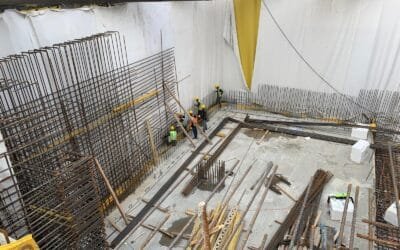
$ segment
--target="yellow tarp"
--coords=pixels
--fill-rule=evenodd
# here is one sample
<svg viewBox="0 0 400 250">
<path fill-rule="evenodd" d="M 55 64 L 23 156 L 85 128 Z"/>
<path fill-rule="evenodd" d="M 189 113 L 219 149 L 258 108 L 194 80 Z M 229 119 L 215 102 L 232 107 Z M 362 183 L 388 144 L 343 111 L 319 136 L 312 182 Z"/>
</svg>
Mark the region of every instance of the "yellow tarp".
<svg viewBox="0 0 400 250">
<path fill-rule="evenodd" d="M 257 43 L 259 22 L 260 9 L 261 5 L 261 0 L 234 0 L 234 5 L 236 25 L 238 43 L 241 63 L 246 83 L 249 89 L 251 89 L 252 79 L 254 68 L 254 64 L 255 60 Z"/>
</svg>

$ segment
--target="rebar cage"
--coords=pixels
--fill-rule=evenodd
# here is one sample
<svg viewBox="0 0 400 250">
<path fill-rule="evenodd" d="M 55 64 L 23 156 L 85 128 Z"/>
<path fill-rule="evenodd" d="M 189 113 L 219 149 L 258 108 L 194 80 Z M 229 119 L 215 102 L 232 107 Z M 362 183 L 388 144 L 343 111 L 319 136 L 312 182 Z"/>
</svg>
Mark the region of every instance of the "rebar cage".
<svg viewBox="0 0 400 250">
<path fill-rule="evenodd" d="M 396 201 L 394 189 L 394 185 L 391 177 L 390 162 L 390 158 L 388 149 L 376 149 L 375 154 L 375 171 L 376 181 L 375 185 L 376 213 L 376 222 L 382 223 L 376 226 L 375 232 L 378 239 L 391 243 L 400 245 L 400 228 L 386 223 L 384 217 L 386 211 L 392 203 Z M 392 153 L 395 178 L 397 181 L 396 185 L 400 188 L 400 184 L 399 180 L 400 176 L 400 152 L 394 149 Z M 383 134 L 376 134 L 376 142 L 387 142 L 393 140 L 391 137 Z M 395 246 L 391 247 L 390 245 L 377 243 L 377 249 L 398 249 Z"/>
<path fill-rule="evenodd" d="M 306 89 L 283 87 L 272 84 L 262 84 L 253 92 L 238 90 L 229 90 L 224 94 L 223 99 L 226 103 L 233 104 L 238 109 L 261 109 L 269 112 L 278 113 L 295 117 L 319 119 L 335 121 L 348 121 L 366 123 L 377 122 L 380 127 L 388 129 L 399 129 L 400 113 L 400 92 L 372 89 L 361 89 L 357 96 L 340 93 L 327 88 L 319 91 Z"/>
<path fill-rule="evenodd" d="M 92 157 L 82 157 L 69 154 L 57 155 L 54 164 L 54 171 L 39 167 L 35 170 L 25 169 L 16 170 L 12 169 L 2 171 L 2 189 L 0 194 L 1 202 L 0 215 L 2 228 L 10 232 L 12 237 L 19 238 L 28 233 L 32 233 L 39 246 L 44 249 L 104 249 L 106 245 L 104 238 L 104 221 L 97 180 L 95 176 L 95 165 Z M 7 156 L 3 155 L 1 161 L 8 161 Z M 31 182 L 23 181 L 28 177 Z"/>
<path fill-rule="evenodd" d="M 151 150 L 146 124 L 147 120 L 153 133 L 156 150 L 161 150 L 170 124 L 174 122 L 173 117 L 167 114 L 165 106 L 169 105 L 174 113 L 178 109 L 165 88 L 169 88 L 174 95 L 176 91 L 176 83 L 174 49 L 168 49 L 128 65 L 123 37 L 117 32 L 104 33 L 11 56 L 0 60 L 0 104 L 1 112 L 0 129 L 2 136 L 0 170 L 3 204 L 0 210 L 3 225 L 12 236 L 19 237 L 26 233 L 32 233 L 42 248 L 64 247 L 71 248 L 90 248 L 96 244 L 96 249 L 106 246 L 104 239 L 103 213 L 109 211 L 114 202 L 98 173 L 90 168 L 94 157 L 99 161 L 118 197 L 122 199 L 131 193 L 151 172 L 153 168 Z M 91 226 L 86 228 L 78 221 L 93 219 Z M 82 218 L 86 211 L 93 213 L 93 217 Z M 75 177 L 69 171 L 70 167 L 80 174 Z M 81 162 L 85 159 L 85 164 L 77 164 L 83 168 L 75 167 L 75 162 Z M 80 156 L 71 160 L 71 154 Z M 88 199 L 81 200 L 86 194 Z M 74 187 L 78 191 L 69 191 Z M 64 223 L 70 230 L 64 229 Z M 82 180 L 82 185 L 76 183 Z M 64 199 L 60 192 L 64 192 Z"/>
</svg>

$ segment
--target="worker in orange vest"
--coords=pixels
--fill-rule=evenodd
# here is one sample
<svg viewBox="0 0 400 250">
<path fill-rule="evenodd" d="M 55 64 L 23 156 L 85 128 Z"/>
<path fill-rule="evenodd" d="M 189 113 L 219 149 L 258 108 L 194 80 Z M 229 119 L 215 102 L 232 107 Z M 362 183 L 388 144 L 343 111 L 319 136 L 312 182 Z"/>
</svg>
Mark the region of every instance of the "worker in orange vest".
<svg viewBox="0 0 400 250">
<path fill-rule="evenodd" d="M 198 120 L 196 115 L 193 114 L 193 111 L 189 111 L 190 117 L 190 127 L 192 128 L 193 138 L 193 139 L 197 139 L 197 129 L 196 125 L 198 124 Z"/>
</svg>

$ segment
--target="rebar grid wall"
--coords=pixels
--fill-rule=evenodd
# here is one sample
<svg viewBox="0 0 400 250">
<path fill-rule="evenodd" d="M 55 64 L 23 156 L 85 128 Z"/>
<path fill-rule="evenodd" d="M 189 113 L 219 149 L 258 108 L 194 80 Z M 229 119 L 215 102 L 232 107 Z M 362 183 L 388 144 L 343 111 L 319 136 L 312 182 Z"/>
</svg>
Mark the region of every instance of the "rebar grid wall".
<svg viewBox="0 0 400 250">
<path fill-rule="evenodd" d="M 170 125 L 174 122 L 172 116 L 167 114 L 165 107 L 166 102 L 176 111 L 176 105 L 164 90 L 167 86 L 172 92 L 176 93 L 176 83 L 174 53 L 172 48 L 131 64 L 127 63 L 123 39 L 115 32 L 108 32 L 90 37 L 8 57 L 0 61 L 0 95 L 1 119 L 0 129 L 3 136 L 2 142 L 7 149 L 2 153 L 1 169 L 15 175 L 12 183 L 8 185 L 15 193 L 10 199 L 15 200 L 21 211 L 26 210 L 25 196 L 39 187 L 49 178 L 47 174 L 62 170 L 66 161 L 63 155 L 73 152 L 83 155 L 92 155 L 98 159 L 118 196 L 122 199 L 132 192 L 151 171 L 152 165 L 151 147 L 145 122 L 149 120 L 157 149 L 162 146 Z M 103 182 L 97 173 L 93 173 L 96 178 L 103 212 L 112 207 L 113 201 Z M 9 227 L 10 233 L 19 236 L 19 229 Z M 26 218 L 26 213 L 16 213 L 19 219 Z M 46 187 L 52 188 L 52 183 L 47 183 Z M 27 227 L 24 232 L 33 230 Z M 5 175 L 5 179 L 10 180 L 9 176 Z M 51 230 L 44 226 L 46 232 Z"/>
<path fill-rule="evenodd" d="M 0 193 L 1 206 L 0 210 L 1 228 L 5 229 L 15 238 L 19 238 L 31 232 L 41 249 L 106 249 L 103 212 L 102 212 L 97 180 L 95 176 L 95 164 L 92 157 L 81 157 L 74 155 L 64 154 L 57 156 L 54 160 L 55 170 L 50 170 L 39 167 L 35 170 L 19 169 L 5 169 L 1 171 L 2 178 L 0 182 L 2 189 Z M 22 191 L 16 183 L 27 175 L 30 176 L 32 182 L 37 183 L 36 187 L 29 190 Z M 7 156 L 3 154 L 0 163 L 6 160 Z"/>
<path fill-rule="evenodd" d="M 396 200 L 395 196 L 393 182 L 391 176 L 389 152 L 388 149 L 376 149 L 375 154 L 375 171 L 376 181 L 375 186 L 376 208 L 376 221 L 379 222 L 384 223 L 388 226 L 383 227 L 377 226 L 375 231 L 377 238 L 383 240 L 395 243 L 396 244 L 400 244 L 400 228 L 398 227 L 392 226 L 384 220 L 384 215 L 387 208 Z M 396 179 L 398 188 L 400 188 L 400 152 L 397 150 L 393 150 L 392 154 Z M 377 133 L 376 138 L 376 142 L 381 142 L 383 143 L 394 140 L 391 138 Z M 392 248 L 386 245 L 377 244 L 377 249 L 397 249 L 394 247 Z"/>
<path fill-rule="evenodd" d="M 236 104 L 238 109 L 261 109 L 271 112 L 280 113 L 297 117 L 351 121 L 356 122 L 369 123 L 375 120 L 380 127 L 391 129 L 399 129 L 400 113 L 400 92 L 393 91 L 371 90 L 361 90 L 357 97 L 338 93 L 332 90 L 326 89 L 322 91 L 301 89 L 297 88 L 281 87 L 274 85 L 260 85 L 256 91 L 252 92 L 236 90 L 227 91 L 223 100 L 231 104 Z"/>
</svg>

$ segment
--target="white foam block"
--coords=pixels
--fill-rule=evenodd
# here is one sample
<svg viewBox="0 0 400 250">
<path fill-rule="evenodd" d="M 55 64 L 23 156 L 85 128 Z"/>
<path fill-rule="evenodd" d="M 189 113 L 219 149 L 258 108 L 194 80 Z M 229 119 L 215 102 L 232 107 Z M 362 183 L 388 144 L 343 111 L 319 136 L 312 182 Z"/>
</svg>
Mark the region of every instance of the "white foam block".
<svg viewBox="0 0 400 250">
<path fill-rule="evenodd" d="M 351 155 L 351 160 L 357 163 L 361 163 L 363 160 L 367 158 L 370 153 L 369 147 L 370 145 L 368 141 L 362 140 L 360 140 L 352 146 Z"/>
<path fill-rule="evenodd" d="M 385 212 L 384 216 L 384 220 L 389 223 L 393 225 L 398 226 L 397 217 L 397 211 L 395 202 L 392 204 L 391 204 Z"/>
<path fill-rule="evenodd" d="M 345 203 L 345 199 L 340 199 L 330 198 L 329 205 L 329 211 L 331 220 L 339 221 L 343 218 L 342 217 L 344 211 Z M 352 220 L 354 208 L 353 202 L 350 199 L 349 202 L 347 210 L 346 220 L 347 222 L 351 222 Z"/>
<path fill-rule="evenodd" d="M 352 128 L 351 137 L 353 137 L 359 139 L 366 140 L 368 138 L 368 134 L 369 130 L 366 128 Z"/>
</svg>

